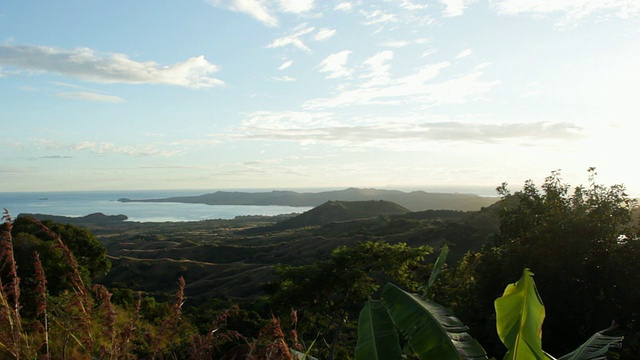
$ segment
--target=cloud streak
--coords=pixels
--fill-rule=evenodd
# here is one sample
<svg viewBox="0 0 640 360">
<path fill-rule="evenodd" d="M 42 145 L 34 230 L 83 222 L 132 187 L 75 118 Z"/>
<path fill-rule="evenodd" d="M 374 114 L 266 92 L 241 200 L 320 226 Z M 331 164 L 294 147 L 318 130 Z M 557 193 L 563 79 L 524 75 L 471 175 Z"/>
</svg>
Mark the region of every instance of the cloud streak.
<svg viewBox="0 0 640 360">
<path fill-rule="evenodd" d="M 484 81 L 480 79 L 489 63 L 479 65 L 470 71 L 452 79 L 438 82 L 434 81 L 444 69 L 449 67 L 450 63 L 446 61 L 422 66 L 414 73 L 403 77 L 392 79 L 388 77 L 388 67 L 383 63 L 392 57 L 392 52 L 383 52 L 367 60 L 366 65 L 372 69 L 372 79 L 368 82 L 339 87 L 340 91 L 334 97 L 318 98 L 307 101 L 303 106 L 306 109 L 316 109 L 331 108 L 343 106 L 381 104 L 391 105 L 418 104 L 425 106 L 434 106 L 448 104 L 459 104 L 480 98 L 494 87 L 499 84 L 499 81 Z"/>
<path fill-rule="evenodd" d="M 58 92 L 56 96 L 69 99 L 89 101 L 98 102 L 115 103 L 119 103 L 124 102 L 123 98 L 117 96 L 107 95 L 97 93 L 89 92 Z"/>
<path fill-rule="evenodd" d="M 581 138 L 584 130 L 575 124 L 564 122 L 540 122 L 495 124 L 448 121 L 436 122 L 422 122 L 418 121 L 402 122 L 389 119 L 374 119 L 362 124 L 347 124 L 337 121 L 332 113 L 282 112 L 257 112 L 248 115 L 239 128 L 234 130 L 229 137 L 243 139 L 299 142 L 304 144 L 315 143 L 331 143 L 341 145 L 373 145 L 388 142 L 457 141 L 463 142 L 492 143 L 511 140 L 569 140 Z"/>
<path fill-rule="evenodd" d="M 101 54 L 89 48 L 79 48 L 72 50 L 67 50 L 41 46 L 30 46 L 0 45 L 0 65 L 13 67 L 24 70 L 55 73 L 86 81 L 102 83 L 153 84 L 171 85 L 192 88 L 208 88 L 225 85 L 223 81 L 210 76 L 219 70 L 218 66 L 210 63 L 202 56 L 192 57 L 182 62 L 167 66 L 162 66 L 152 61 L 140 62 L 129 59 L 126 54 Z"/>
<path fill-rule="evenodd" d="M 275 27 L 279 26 L 278 14 L 282 13 L 299 14 L 308 12 L 312 10 L 314 6 L 314 0 L 206 0 L 212 6 L 229 10 L 235 12 L 243 13 L 250 16 L 256 20 L 269 27 Z"/>
<path fill-rule="evenodd" d="M 539 15 L 557 13 L 564 13 L 569 19 L 580 19 L 593 14 L 606 12 L 612 14 L 617 17 L 625 19 L 640 14 L 640 3 L 636 0 L 497 0 L 493 4 L 499 13 L 510 15 L 526 14 L 526 13 Z"/>
<path fill-rule="evenodd" d="M 309 27 L 306 23 L 300 25 L 295 28 L 287 35 L 277 38 L 267 45 L 267 48 L 277 48 L 289 46 L 293 46 L 303 51 L 311 53 L 311 49 L 303 43 L 302 37 L 314 31 L 315 27 Z"/>
</svg>

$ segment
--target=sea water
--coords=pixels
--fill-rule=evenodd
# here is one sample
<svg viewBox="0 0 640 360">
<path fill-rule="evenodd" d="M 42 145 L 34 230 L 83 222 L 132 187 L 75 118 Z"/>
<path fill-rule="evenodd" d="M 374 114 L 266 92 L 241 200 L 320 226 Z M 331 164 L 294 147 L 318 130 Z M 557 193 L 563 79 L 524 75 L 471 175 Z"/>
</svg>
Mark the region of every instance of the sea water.
<svg viewBox="0 0 640 360">
<path fill-rule="evenodd" d="M 34 213 L 63 216 L 78 217 L 94 213 L 102 213 L 106 215 L 126 215 L 129 221 L 143 222 L 188 221 L 196 221 L 210 219 L 231 219 L 237 216 L 250 215 L 263 215 L 270 216 L 282 214 L 301 213 L 312 208 L 309 207 L 268 206 L 232 205 L 210 205 L 202 204 L 170 203 L 118 202 L 119 198 L 140 199 L 154 199 L 178 196 L 195 196 L 207 193 L 202 191 L 188 190 L 146 190 L 144 191 L 94 191 L 72 192 L 0 192 L 0 210 L 4 208 L 14 217 L 22 213 Z"/>
</svg>

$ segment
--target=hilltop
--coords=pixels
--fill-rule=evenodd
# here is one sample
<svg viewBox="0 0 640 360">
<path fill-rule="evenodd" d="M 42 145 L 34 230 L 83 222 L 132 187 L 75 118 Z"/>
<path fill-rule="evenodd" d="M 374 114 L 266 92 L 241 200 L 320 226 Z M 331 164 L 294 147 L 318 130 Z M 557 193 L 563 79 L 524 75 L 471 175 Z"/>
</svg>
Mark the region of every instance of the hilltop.
<svg viewBox="0 0 640 360">
<path fill-rule="evenodd" d="M 293 191 L 247 192 L 233 192 L 223 191 L 195 196 L 184 196 L 155 199 L 136 199 L 120 198 L 119 202 L 162 202 L 195 203 L 211 205 L 272 205 L 302 207 L 315 207 L 330 201 L 362 201 L 381 200 L 393 202 L 411 211 L 442 210 L 477 211 L 496 202 L 497 197 L 484 197 L 473 194 L 445 193 L 431 193 L 423 191 L 416 191 L 406 192 L 395 190 L 349 188 L 344 190 L 319 192 L 315 193 L 307 192 L 301 193 Z"/>
</svg>

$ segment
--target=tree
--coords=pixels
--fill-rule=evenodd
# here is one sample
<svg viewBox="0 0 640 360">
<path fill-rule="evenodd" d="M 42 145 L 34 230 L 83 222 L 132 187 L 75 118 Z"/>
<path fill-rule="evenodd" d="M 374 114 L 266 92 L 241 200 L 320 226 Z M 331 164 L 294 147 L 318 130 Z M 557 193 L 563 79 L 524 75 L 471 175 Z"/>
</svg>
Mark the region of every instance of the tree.
<svg viewBox="0 0 640 360">
<path fill-rule="evenodd" d="M 443 302 L 454 309 L 471 328 L 490 353 L 505 352 L 498 340 L 490 330 L 493 322 L 484 315 L 490 313 L 493 299 L 500 295 L 500 288 L 511 278 L 516 277 L 523 267 L 536 269 L 538 286 L 549 301 L 547 312 L 554 315 L 544 324 L 545 348 L 554 353 L 561 353 L 577 346 L 585 338 L 613 320 L 631 341 L 625 345 L 625 353 L 639 353 L 637 342 L 639 332 L 637 328 L 640 317 L 632 304 L 640 302 L 640 289 L 625 279 L 639 279 L 640 263 L 633 260 L 640 259 L 637 231 L 630 226 L 635 202 L 626 193 L 623 185 L 604 186 L 596 183 L 595 168 L 589 170 L 589 186 L 577 186 L 571 194 L 568 185 L 562 182 L 559 172 L 553 172 L 539 189 L 532 181 L 526 181 L 522 190 L 511 195 L 505 183 L 497 189 L 501 196 L 500 230 L 491 243 L 478 252 L 467 254 L 456 270 L 446 275 L 445 285 L 437 291 Z"/>
<path fill-rule="evenodd" d="M 278 266 L 276 270 L 280 278 L 279 282 L 272 285 L 273 295 L 272 300 L 274 304 L 286 304 L 295 308 L 308 320 L 307 331 L 314 335 L 319 332 L 329 346 L 328 358 L 334 358 L 337 343 L 346 325 L 355 331 L 355 327 L 351 320 L 355 320 L 362 303 L 377 290 L 385 280 L 392 280 L 409 289 L 416 290 L 419 286 L 417 270 L 422 268 L 422 260 L 432 251 L 427 247 L 410 247 L 405 244 L 390 244 L 383 242 L 368 242 L 359 242 L 354 248 L 340 247 L 332 252 L 329 259 L 302 266 Z"/>
<path fill-rule="evenodd" d="M 23 297 L 33 296 L 35 280 L 34 255 L 39 254 L 44 272 L 47 276 L 48 281 L 47 288 L 49 294 L 54 296 L 71 289 L 67 276 L 71 271 L 70 265 L 60 248 L 56 239 L 58 236 L 71 252 L 78 263 L 78 270 L 84 283 L 89 286 L 94 278 L 108 271 L 111 265 L 106 256 L 106 249 L 90 231 L 68 224 L 61 224 L 50 221 L 41 222 L 33 218 L 20 216 L 11 222 L 11 233 L 13 240 L 13 254 L 17 267 L 17 273 L 23 285 Z M 7 222 L 0 225 L 0 230 L 5 230 L 10 227 Z M 28 306 L 23 310 L 28 314 L 36 310 Z M 35 304 L 25 299 L 25 304 Z"/>
</svg>

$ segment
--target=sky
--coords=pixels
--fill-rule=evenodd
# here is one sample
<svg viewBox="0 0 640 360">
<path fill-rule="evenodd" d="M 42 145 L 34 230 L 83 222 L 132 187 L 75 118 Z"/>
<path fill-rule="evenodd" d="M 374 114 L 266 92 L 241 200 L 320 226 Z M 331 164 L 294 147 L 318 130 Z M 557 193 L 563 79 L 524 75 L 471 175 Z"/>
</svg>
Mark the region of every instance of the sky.
<svg viewBox="0 0 640 360">
<path fill-rule="evenodd" d="M 517 191 L 528 178 L 539 184 L 553 171 L 560 170 L 563 180 L 572 185 L 587 184 L 587 168 L 596 167 L 600 184 L 625 184 L 632 195 L 640 195 L 640 172 L 637 168 L 640 90 L 640 0 L 360 0 L 229 0 L 105 1 L 83 0 L 50 1 L 6 0 L 0 4 L 0 191 L 118 190 L 131 189 L 279 189 L 363 187 L 410 189 L 476 186 L 494 188 L 504 182 Z"/>
</svg>

